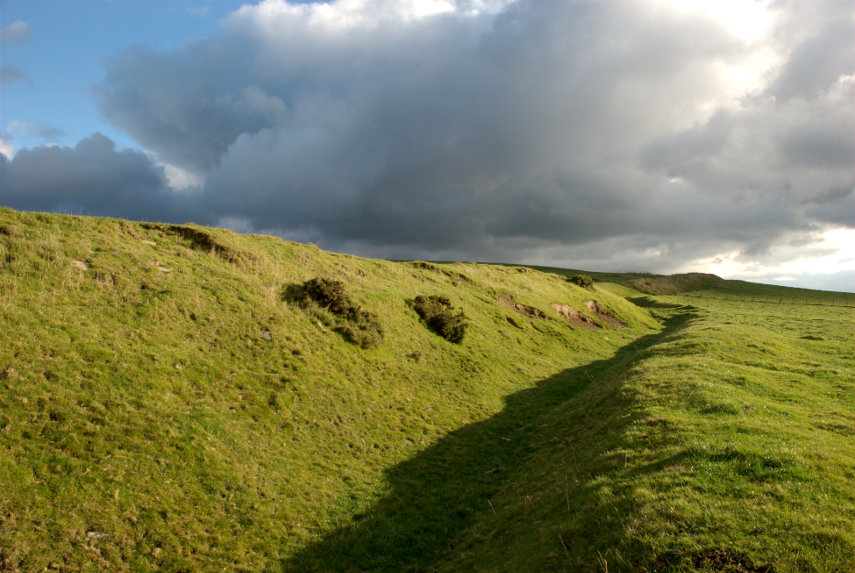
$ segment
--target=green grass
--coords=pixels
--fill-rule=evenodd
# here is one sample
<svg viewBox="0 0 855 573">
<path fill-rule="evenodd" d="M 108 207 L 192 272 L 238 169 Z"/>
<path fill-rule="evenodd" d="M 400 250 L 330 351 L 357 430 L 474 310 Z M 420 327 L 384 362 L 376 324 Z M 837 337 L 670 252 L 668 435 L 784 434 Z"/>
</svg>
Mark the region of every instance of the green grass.
<svg viewBox="0 0 855 573">
<path fill-rule="evenodd" d="M 595 291 L 583 290 L 553 273 L 500 265 L 380 261 L 324 252 L 312 246 L 212 229 L 0 211 L 0 570 L 264 571 L 399 570 L 559 571 L 704 570 L 706 549 L 734 559 L 738 554 L 779 571 L 843 571 L 855 569 L 855 489 L 855 350 L 852 345 L 853 311 L 835 307 L 752 303 L 692 296 L 646 297 L 616 275 L 609 282 L 594 272 Z M 377 348 L 361 348 L 333 330 L 324 310 L 289 302 L 288 293 L 316 276 L 341 281 L 352 303 L 377 317 L 384 335 Z M 417 295 L 443 295 L 468 318 L 463 343 L 453 344 L 426 328 L 412 306 Z M 603 327 L 592 330 L 571 327 L 555 312 L 554 303 L 570 305 Z M 610 328 L 584 306 L 593 298 L 629 328 Z M 742 295 L 782 294 L 790 290 L 744 283 Z"/>
<path fill-rule="evenodd" d="M 450 553 L 443 569 L 598 571 L 608 570 L 695 571 L 694 557 L 710 549 L 724 549 L 731 555 L 744 553 L 758 566 L 771 564 L 775 571 L 847 571 L 855 569 L 855 402 L 855 350 L 852 345 L 853 315 L 828 307 L 811 308 L 807 317 L 804 308 L 690 299 L 663 299 L 673 305 L 668 329 L 628 347 L 625 359 L 613 359 L 589 387 L 547 416 L 543 445 L 491 499 L 493 509 L 455 545 L 466 549 Z M 581 383 L 580 373 L 570 370 L 568 378 Z"/>
</svg>

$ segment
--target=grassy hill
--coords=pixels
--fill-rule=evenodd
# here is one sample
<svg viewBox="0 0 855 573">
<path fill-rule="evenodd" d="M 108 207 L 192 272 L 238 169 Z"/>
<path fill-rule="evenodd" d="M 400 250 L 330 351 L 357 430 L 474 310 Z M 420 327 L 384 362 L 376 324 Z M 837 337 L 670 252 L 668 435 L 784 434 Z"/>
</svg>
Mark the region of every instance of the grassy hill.
<svg viewBox="0 0 855 573">
<path fill-rule="evenodd" d="M 598 280 L 594 290 L 582 289 L 554 272 L 498 265 L 379 261 L 329 253 L 308 245 L 208 228 L 0 211 L 0 570 L 460 571 L 678 571 L 711 570 L 840 571 L 855 568 L 855 439 L 855 357 L 852 309 L 670 296 L 647 296 L 630 283 Z M 353 305 L 376 318 L 382 337 L 370 348 L 351 343 L 332 311 L 291 296 L 316 276 L 340 281 Z M 417 296 L 444 295 L 469 321 L 462 343 L 451 343 L 428 328 L 413 306 Z"/>
</svg>

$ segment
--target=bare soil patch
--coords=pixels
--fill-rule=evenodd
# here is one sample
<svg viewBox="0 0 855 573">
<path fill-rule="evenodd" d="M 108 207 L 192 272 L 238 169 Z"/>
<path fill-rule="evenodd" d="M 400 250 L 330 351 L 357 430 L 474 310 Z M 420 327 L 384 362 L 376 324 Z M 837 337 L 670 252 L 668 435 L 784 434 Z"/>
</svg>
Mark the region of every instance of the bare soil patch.
<svg viewBox="0 0 855 573">
<path fill-rule="evenodd" d="M 735 573 L 774 573 L 774 568 L 773 564 L 760 565 L 755 565 L 746 553 L 722 548 L 710 549 L 694 554 L 692 558 L 693 565 L 697 568 L 707 568 L 716 571 L 723 571 Z"/>
<path fill-rule="evenodd" d="M 723 572 L 728 573 L 775 573 L 775 568 L 773 563 L 763 565 L 754 563 L 746 553 L 725 548 L 712 548 L 689 554 L 672 550 L 659 555 L 651 571 L 660 571 L 681 570 L 689 564 L 685 561 L 690 561 L 694 570 Z"/>
<path fill-rule="evenodd" d="M 613 312 L 609 309 L 600 305 L 600 304 L 593 300 L 589 300 L 584 303 L 588 310 L 598 318 L 602 322 L 613 328 L 627 328 L 628 325 L 616 318 Z"/>
<path fill-rule="evenodd" d="M 497 301 L 501 304 L 528 318 L 545 318 L 545 313 L 537 308 L 519 303 L 504 295 L 497 295 Z"/>
<path fill-rule="evenodd" d="M 575 327 L 590 330 L 596 330 L 602 327 L 591 318 L 581 313 L 570 305 L 557 303 L 553 303 L 552 305 L 560 316 L 567 322 Z"/>
</svg>

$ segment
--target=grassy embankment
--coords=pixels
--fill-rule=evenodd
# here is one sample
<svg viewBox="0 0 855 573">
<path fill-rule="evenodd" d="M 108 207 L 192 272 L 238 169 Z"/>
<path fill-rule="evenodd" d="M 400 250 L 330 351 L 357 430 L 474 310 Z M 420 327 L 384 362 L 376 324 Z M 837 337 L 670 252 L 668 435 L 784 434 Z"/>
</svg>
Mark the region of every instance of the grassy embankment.
<svg viewBox="0 0 855 573">
<path fill-rule="evenodd" d="M 363 570 L 690 570 L 749 559 L 777 570 L 845 570 L 854 566 L 855 434 L 853 315 L 838 308 L 759 305 L 680 297 L 648 297 L 624 285 L 599 283 L 593 293 L 551 274 L 494 265 L 398 263 L 339 255 L 269 237 L 243 236 L 220 230 L 0 211 L 0 570 L 102 570 Z M 319 275 L 344 281 L 351 299 L 380 318 L 384 338 L 378 348 L 360 349 L 332 330 L 328 315 L 284 300 L 289 288 Z M 452 344 L 426 329 L 411 305 L 418 294 L 447 296 L 471 321 L 462 344 Z M 593 330 L 569 325 L 552 304 L 568 305 L 588 318 Z M 630 327 L 617 329 L 584 305 L 592 299 Z"/>
</svg>

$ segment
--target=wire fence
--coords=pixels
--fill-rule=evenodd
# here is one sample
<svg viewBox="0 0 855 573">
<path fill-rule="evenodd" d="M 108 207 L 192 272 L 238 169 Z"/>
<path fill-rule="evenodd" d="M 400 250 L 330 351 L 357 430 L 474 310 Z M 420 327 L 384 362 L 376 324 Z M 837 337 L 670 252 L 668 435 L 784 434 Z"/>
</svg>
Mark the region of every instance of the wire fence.
<svg viewBox="0 0 855 573">
<path fill-rule="evenodd" d="M 696 293 L 686 293 L 682 295 L 692 298 L 763 304 L 814 306 L 833 306 L 845 308 L 855 308 L 855 297 L 840 296 L 836 297 L 831 296 L 823 297 L 799 296 L 784 296 L 732 294 L 728 293 L 694 292 Z"/>
</svg>

